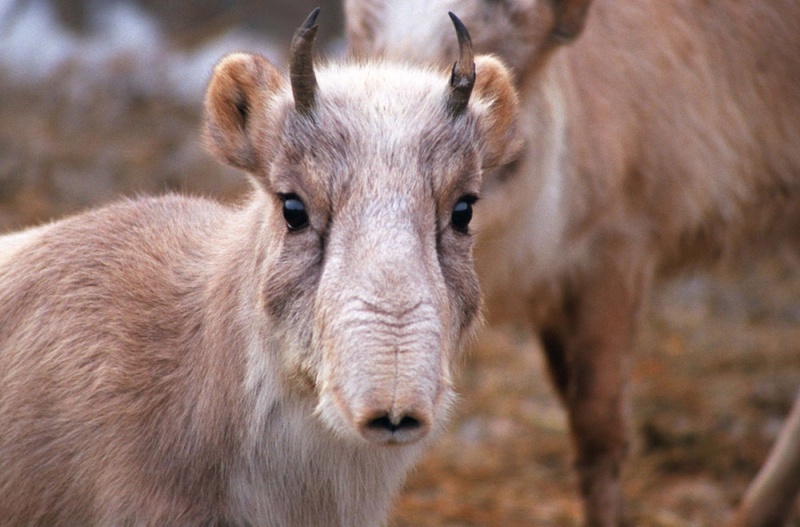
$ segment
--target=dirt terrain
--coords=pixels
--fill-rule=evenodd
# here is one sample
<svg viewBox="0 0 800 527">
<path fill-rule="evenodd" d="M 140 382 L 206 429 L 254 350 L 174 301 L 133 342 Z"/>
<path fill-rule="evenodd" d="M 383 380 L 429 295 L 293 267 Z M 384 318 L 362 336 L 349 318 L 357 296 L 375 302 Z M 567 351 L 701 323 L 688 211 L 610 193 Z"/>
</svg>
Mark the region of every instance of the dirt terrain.
<svg viewBox="0 0 800 527">
<path fill-rule="evenodd" d="M 779 251 L 720 267 L 712 273 L 692 272 L 665 283 L 651 302 L 632 367 L 631 408 L 632 454 L 624 477 L 633 525 L 648 527 L 722 526 L 765 456 L 800 386 L 800 259 L 789 251 Z M 55 219 L 117 198 L 179 190 L 235 201 L 248 186 L 243 176 L 221 166 L 203 151 L 200 138 L 200 100 L 177 100 L 137 84 L 130 57 L 102 65 L 107 70 L 97 85 L 83 82 L 84 70 L 65 65 L 34 84 L 19 82 L 14 71 L 0 69 L 0 232 Z M 462 396 L 451 427 L 410 477 L 393 515 L 393 526 L 477 527 L 482 526 L 578 526 L 580 510 L 564 413 L 549 386 L 537 345 L 521 327 L 489 328 L 465 360 L 458 385 Z M 174 28 L 176 50 L 236 20 L 235 14 L 212 15 L 194 24 L 205 32 L 199 35 L 180 25 L 180 15 L 157 13 L 166 28 Z M 305 1 L 271 6 L 289 18 L 308 9 Z M 80 32 L 84 15 L 73 13 L 65 23 Z M 269 32 L 269 24 L 284 28 L 286 24 L 267 16 L 260 28 Z M 290 31 L 276 30 L 276 41 L 284 44 Z M 800 526 L 800 510 L 797 506 L 791 525 Z M 223 4 L 208 1 L 208 10 Z"/>
</svg>

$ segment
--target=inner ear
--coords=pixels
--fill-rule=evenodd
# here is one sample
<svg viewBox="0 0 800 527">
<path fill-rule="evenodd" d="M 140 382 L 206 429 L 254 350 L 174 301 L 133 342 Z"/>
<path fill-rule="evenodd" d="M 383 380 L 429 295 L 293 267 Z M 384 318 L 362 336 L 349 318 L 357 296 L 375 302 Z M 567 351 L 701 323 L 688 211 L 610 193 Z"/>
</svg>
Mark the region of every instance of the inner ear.
<svg viewBox="0 0 800 527">
<path fill-rule="evenodd" d="M 236 53 L 223 58 L 215 68 L 207 90 L 205 101 L 205 135 L 207 144 L 210 150 L 227 163 L 252 173 L 256 172 L 265 164 L 269 149 L 264 146 L 262 139 L 267 130 L 269 108 L 267 102 L 270 96 L 283 87 L 284 81 L 278 70 L 265 57 L 242 53 Z"/>
<path fill-rule="evenodd" d="M 239 96 L 236 98 L 235 105 L 240 117 L 242 130 L 246 131 L 247 127 L 250 110 L 247 99 L 243 93 L 239 92 Z"/>
</svg>

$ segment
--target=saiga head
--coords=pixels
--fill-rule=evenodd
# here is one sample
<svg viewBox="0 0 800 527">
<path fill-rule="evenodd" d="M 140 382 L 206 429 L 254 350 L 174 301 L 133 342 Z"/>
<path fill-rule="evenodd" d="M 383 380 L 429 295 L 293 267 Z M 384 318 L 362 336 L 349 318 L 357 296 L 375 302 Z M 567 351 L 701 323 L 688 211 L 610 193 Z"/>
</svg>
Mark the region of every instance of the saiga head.
<svg viewBox="0 0 800 527">
<path fill-rule="evenodd" d="M 438 63 L 452 56 L 455 46 L 453 40 L 447 37 L 445 20 L 435 14 L 448 10 L 457 10 L 464 23 L 470 28 L 476 51 L 498 55 L 519 79 L 542 64 L 560 44 L 572 41 L 580 35 L 592 0 L 405 0 L 401 2 L 389 0 L 345 0 L 346 27 L 350 54 L 361 57 L 370 56 L 390 57 L 421 62 Z"/>
<path fill-rule="evenodd" d="M 415 442 L 440 423 L 453 397 L 451 373 L 464 341 L 479 315 L 480 295 L 472 260 L 472 237 L 469 224 L 484 170 L 507 161 L 518 149 L 515 124 L 516 96 L 505 68 L 495 58 L 473 57 L 467 31 L 455 20 L 462 49 L 452 73 L 379 62 L 315 67 L 312 57 L 316 10 L 298 31 L 293 41 L 288 78 L 261 56 L 240 53 L 227 56 L 217 65 L 206 96 L 206 133 L 210 147 L 221 159 L 252 174 L 263 211 L 263 224 L 258 234 L 259 288 L 257 316 L 278 343 L 279 362 L 292 389 L 314 398 L 317 415 L 340 436 L 382 444 Z"/>
</svg>

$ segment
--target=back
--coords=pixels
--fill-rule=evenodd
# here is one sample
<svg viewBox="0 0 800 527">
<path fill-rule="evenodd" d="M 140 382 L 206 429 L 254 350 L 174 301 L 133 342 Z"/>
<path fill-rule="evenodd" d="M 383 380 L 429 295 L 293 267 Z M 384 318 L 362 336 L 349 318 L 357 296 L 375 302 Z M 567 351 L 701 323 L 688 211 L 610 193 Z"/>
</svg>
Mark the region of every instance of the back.
<svg viewBox="0 0 800 527">
<path fill-rule="evenodd" d="M 606 206 L 627 208 L 627 213 L 658 226 L 660 242 L 667 244 L 666 252 L 685 251 L 687 239 L 701 244 L 727 239 L 731 225 L 737 230 L 763 222 L 753 215 L 773 213 L 763 207 L 765 198 L 772 204 L 783 193 L 797 195 L 800 167 L 800 34 L 800 4 L 786 0 L 775 2 L 694 2 L 677 0 L 669 2 L 626 2 L 599 0 L 592 5 L 584 34 L 572 45 L 563 49 L 552 59 L 567 90 L 571 118 L 570 141 L 580 191 L 587 192 L 585 179 L 591 180 L 595 195 L 586 201 Z"/>
</svg>

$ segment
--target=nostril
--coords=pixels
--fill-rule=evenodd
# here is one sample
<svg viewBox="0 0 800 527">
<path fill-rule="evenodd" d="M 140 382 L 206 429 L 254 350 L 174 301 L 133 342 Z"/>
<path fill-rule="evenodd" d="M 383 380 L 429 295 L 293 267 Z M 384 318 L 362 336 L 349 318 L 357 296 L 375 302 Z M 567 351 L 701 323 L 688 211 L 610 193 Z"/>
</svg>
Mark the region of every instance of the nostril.
<svg viewBox="0 0 800 527">
<path fill-rule="evenodd" d="M 426 436 L 429 432 L 431 419 L 427 412 L 413 411 L 402 412 L 386 411 L 380 411 L 367 416 L 357 424 L 361 435 L 366 439 L 377 444 L 410 444 Z"/>
<path fill-rule="evenodd" d="M 367 423 L 367 428 L 374 430 L 383 430 L 391 432 L 406 431 L 411 431 L 420 428 L 423 424 L 417 419 L 407 415 L 402 417 L 398 422 L 392 419 L 387 413 L 371 420 Z"/>
</svg>

